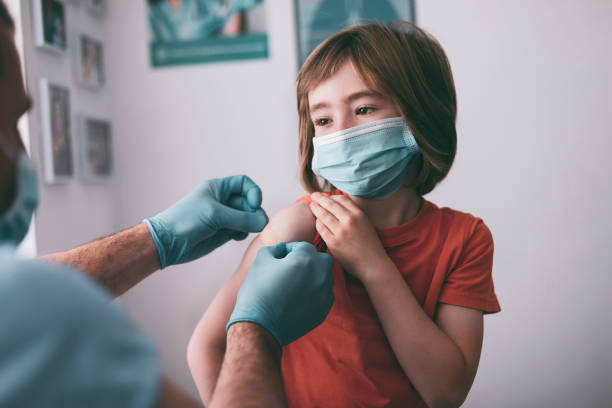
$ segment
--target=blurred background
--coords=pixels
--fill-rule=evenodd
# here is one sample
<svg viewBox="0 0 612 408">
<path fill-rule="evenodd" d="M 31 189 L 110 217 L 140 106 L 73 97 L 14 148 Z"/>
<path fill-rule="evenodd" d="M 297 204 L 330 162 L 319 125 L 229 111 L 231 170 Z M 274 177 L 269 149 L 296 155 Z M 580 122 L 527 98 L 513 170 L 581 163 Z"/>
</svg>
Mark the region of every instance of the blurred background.
<svg viewBox="0 0 612 408">
<path fill-rule="evenodd" d="M 612 400 L 612 326 L 610 289 L 612 285 L 612 182 L 612 133 L 610 129 L 612 84 L 612 1 L 482 0 L 418 0 L 405 11 L 440 41 L 451 62 L 458 95 L 458 153 L 452 172 L 427 199 L 484 218 L 495 239 L 494 283 L 503 312 L 485 317 L 485 335 L 480 368 L 465 407 L 609 407 Z M 263 206 L 270 215 L 305 194 L 297 179 L 297 119 L 294 82 L 301 59 L 299 8 L 309 1 L 264 0 L 251 11 L 239 11 L 234 28 L 224 24 L 214 28 L 224 55 L 212 42 L 207 49 L 190 50 L 190 33 L 170 38 L 176 46 L 158 48 L 151 10 L 160 2 L 142 0 L 97 2 L 67 0 L 63 2 L 66 41 L 37 37 L 36 1 L 7 0 L 18 24 L 17 44 L 25 62 L 26 82 L 37 103 L 20 127 L 42 169 L 45 165 L 45 108 L 40 82 L 42 78 L 70 90 L 70 120 L 65 122 L 67 140 L 72 141 L 73 174 L 41 185 L 42 203 L 23 253 L 43 254 L 66 249 L 135 224 L 172 204 L 204 179 L 245 173 L 263 187 Z M 184 388 L 197 395 L 186 364 L 186 346 L 193 329 L 213 297 L 238 264 L 252 236 L 243 242 L 230 243 L 195 263 L 165 269 L 144 281 L 119 300 L 138 324 L 158 342 L 166 372 Z M 80 178 L 90 165 L 80 125 L 82 116 L 104 121 L 103 129 L 112 129 L 112 142 L 104 160 L 112 155 L 112 166 L 98 165 L 100 177 Z M 87 79 L 75 59 L 83 32 L 103 46 L 104 75 Z M 237 28 L 244 36 L 234 42 L 231 31 Z"/>
</svg>

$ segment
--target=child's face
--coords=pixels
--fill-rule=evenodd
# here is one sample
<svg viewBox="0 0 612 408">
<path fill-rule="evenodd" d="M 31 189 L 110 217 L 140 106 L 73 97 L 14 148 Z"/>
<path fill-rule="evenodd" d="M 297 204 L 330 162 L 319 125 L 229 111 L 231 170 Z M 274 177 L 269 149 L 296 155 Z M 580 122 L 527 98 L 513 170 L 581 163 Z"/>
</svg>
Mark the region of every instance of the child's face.
<svg viewBox="0 0 612 408">
<path fill-rule="evenodd" d="M 310 112 L 315 131 L 314 137 L 320 136 L 382 119 L 400 116 L 392 101 L 378 90 L 365 83 L 350 60 L 343 65 L 339 71 L 312 90 L 308 95 Z"/>
</svg>

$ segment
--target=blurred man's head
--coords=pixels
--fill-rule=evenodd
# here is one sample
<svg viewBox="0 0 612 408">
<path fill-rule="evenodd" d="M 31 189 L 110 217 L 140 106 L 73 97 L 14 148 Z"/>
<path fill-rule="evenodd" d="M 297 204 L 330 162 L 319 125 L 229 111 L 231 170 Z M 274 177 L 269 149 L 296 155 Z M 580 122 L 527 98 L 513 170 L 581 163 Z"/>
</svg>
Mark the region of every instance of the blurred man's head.
<svg viewBox="0 0 612 408">
<path fill-rule="evenodd" d="M 4 1 L 0 0 L 0 28 L 4 30 L 14 31 L 14 22 L 9 13 Z M 4 55 L 0 54 L 0 79 L 4 72 L 5 63 L 4 59 Z"/>
<path fill-rule="evenodd" d="M 17 129 L 17 123 L 20 117 L 28 111 L 31 105 L 30 100 L 25 90 L 22 76 L 20 63 L 14 39 L 15 26 L 4 1 L 0 0 L 0 215 L 6 211 L 14 199 L 15 189 L 15 157 L 25 150 Z"/>
<path fill-rule="evenodd" d="M 13 27 L 14 23 L 3 0 L 0 0 L 0 23 L 3 24 Z"/>
</svg>

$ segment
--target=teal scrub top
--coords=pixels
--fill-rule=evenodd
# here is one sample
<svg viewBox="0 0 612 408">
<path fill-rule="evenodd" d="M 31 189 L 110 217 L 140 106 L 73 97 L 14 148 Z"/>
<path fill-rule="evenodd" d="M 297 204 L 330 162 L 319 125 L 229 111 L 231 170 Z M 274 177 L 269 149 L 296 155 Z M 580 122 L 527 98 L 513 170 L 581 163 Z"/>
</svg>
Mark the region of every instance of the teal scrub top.
<svg viewBox="0 0 612 408">
<path fill-rule="evenodd" d="M 161 376 L 159 357 L 153 341 L 139 331 L 106 291 L 78 271 L 55 264 L 17 259 L 12 248 L 0 246 L 0 407 L 89 407 L 154 407 L 159 399 Z"/>
</svg>

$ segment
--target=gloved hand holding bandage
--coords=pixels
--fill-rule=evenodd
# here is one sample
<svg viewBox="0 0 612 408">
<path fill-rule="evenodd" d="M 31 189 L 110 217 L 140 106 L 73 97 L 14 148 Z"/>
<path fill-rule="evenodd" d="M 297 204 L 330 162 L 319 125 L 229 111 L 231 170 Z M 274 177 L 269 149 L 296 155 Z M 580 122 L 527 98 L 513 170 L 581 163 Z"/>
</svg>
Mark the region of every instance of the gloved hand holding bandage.
<svg viewBox="0 0 612 408">
<path fill-rule="evenodd" d="M 250 232 L 260 232 L 269 221 L 265 211 L 261 208 L 262 194 L 260 188 L 247 176 L 241 175 L 204 181 L 185 197 L 168 209 L 153 217 L 145 220 L 158 250 L 161 268 L 194 260 L 209 253 L 231 239 L 240 240 L 245 239 Z"/>
<path fill-rule="evenodd" d="M 260 249 L 237 296 L 235 307 L 226 326 L 227 331 L 232 324 L 245 321 L 259 324 L 271 333 L 282 347 L 296 340 L 316 327 L 324 321 L 334 302 L 333 287 L 333 276 L 331 272 L 333 261 L 329 254 L 319 253 L 312 244 L 304 242 L 295 242 L 291 243 L 280 243 L 274 246 L 264 247 Z"/>
</svg>

